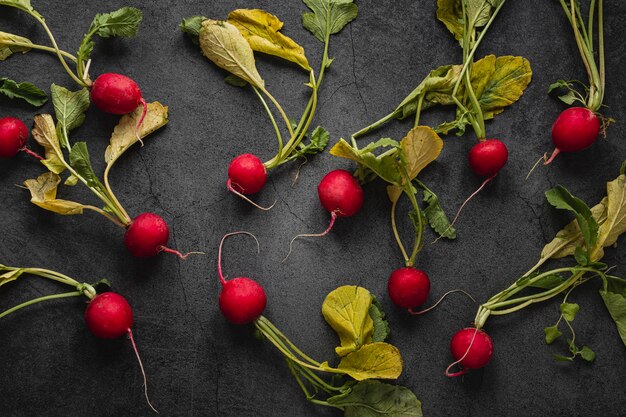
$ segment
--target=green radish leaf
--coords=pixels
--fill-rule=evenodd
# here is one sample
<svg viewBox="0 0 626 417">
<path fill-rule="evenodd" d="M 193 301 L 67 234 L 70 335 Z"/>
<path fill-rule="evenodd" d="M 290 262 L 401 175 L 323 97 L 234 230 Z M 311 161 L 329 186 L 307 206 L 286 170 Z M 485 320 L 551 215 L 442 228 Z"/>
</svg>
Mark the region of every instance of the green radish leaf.
<svg viewBox="0 0 626 417">
<path fill-rule="evenodd" d="M 199 44 L 199 36 L 200 30 L 202 26 L 202 22 L 208 18 L 201 16 L 191 16 L 191 17 L 181 20 L 183 21 L 179 24 L 179 28 L 185 33 L 190 36 L 190 37 L 195 44 Z"/>
<path fill-rule="evenodd" d="M 548 275 L 544 277 L 530 285 L 530 286 L 534 288 L 547 289 L 551 289 L 556 287 L 564 283 L 566 279 L 562 276 L 558 274 L 551 274 L 553 275 Z"/>
<path fill-rule="evenodd" d="M 73 146 L 70 152 L 70 164 L 76 171 L 79 175 L 87 181 L 87 185 L 92 188 L 103 190 L 104 188 L 94 171 L 91 163 L 86 142 L 76 142 Z"/>
<path fill-rule="evenodd" d="M 606 221 L 601 224 L 599 231 L 597 242 L 597 247 L 591 257 L 591 261 L 596 261 L 602 258 L 602 252 L 601 248 L 612 246 L 616 243 L 620 235 L 626 232 L 626 175 L 622 174 L 614 180 L 607 183 L 607 205 Z"/>
<path fill-rule="evenodd" d="M 264 89 L 264 81 L 261 77 L 256 67 L 253 51 L 248 42 L 235 26 L 225 21 L 218 21 L 207 19 L 202 22 L 202 27 L 200 30 L 199 41 L 202 51 L 205 56 L 219 67 L 225 70 L 249 83 L 253 86 L 260 89 Z"/>
<path fill-rule="evenodd" d="M 382 342 L 386 340 L 390 332 L 390 328 L 385 316 L 382 306 L 374 295 L 372 295 L 372 303 L 369 309 L 369 315 L 372 319 L 374 328 L 373 331 L 372 342 Z"/>
<path fill-rule="evenodd" d="M 323 152 L 328 144 L 329 140 L 329 132 L 321 126 L 317 126 L 312 132 L 310 141 L 306 144 L 300 143 L 297 150 L 288 158 L 290 159 L 294 159 L 308 154 L 311 155 L 317 154 Z"/>
<path fill-rule="evenodd" d="M 575 213 L 578 224 L 582 234 L 587 251 L 590 252 L 594 249 L 598 236 L 598 225 L 594 218 L 590 209 L 583 201 L 573 196 L 563 186 L 558 186 L 544 193 L 549 203 L 558 209 L 562 209 L 571 211 Z"/>
<path fill-rule="evenodd" d="M 0 286 L 1 286 L 9 282 L 17 280 L 21 275 L 22 275 L 23 271 L 22 269 L 17 269 L 15 270 L 11 270 L 0 274 Z"/>
<path fill-rule="evenodd" d="M 227 21 L 235 26 L 247 40 L 253 50 L 282 58 L 288 61 L 295 63 L 307 71 L 312 71 L 305 54 L 304 49 L 293 40 L 280 32 L 284 24 L 278 17 L 263 10 L 257 9 L 238 9 L 229 13 Z"/>
<path fill-rule="evenodd" d="M 249 84 L 246 81 L 232 74 L 230 74 L 224 78 L 224 81 L 228 84 L 237 87 L 245 87 Z"/>
<path fill-rule="evenodd" d="M 129 148 L 139 141 L 137 137 L 136 127 L 143 111 L 141 105 L 132 113 L 122 116 L 120 120 L 114 129 L 111 137 L 109 146 L 105 149 L 105 161 L 110 168 Z M 158 102 L 147 103 L 146 114 L 138 133 L 140 138 L 144 138 L 150 134 L 164 126 L 168 123 L 168 107 Z"/>
<path fill-rule="evenodd" d="M 58 137 L 56 128 L 52 116 L 48 114 L 39 114 L 34 116 L 34 127 L 32 131 L 32 135 L 36 142 L 45 149 L 45 160 L 41 161 L 43 165 L 47 167 L 52 172 L 56 174 L 62 173 L 66 168 L 60 142 Z"/>
<path fill-rule="evenodd" d="M 426 206 L 423 210 L 424 215 L 432 229 L 442 237 L 450 239 L 456 239 L 456 229 L 451 225 L 449 220 L 439 201 L 438 197 L 429 189 L 423 186 L 423 184 L 419 183 L 423 188 L 423 201 Z"/>
<path fill-rule="evenodd" d="M 373 321 L 369 314 L 369 310 L 372 303 L 372 297 L 370 293 L 367 289 L 356 286 L 342 286 L 329 293 L 323 303 L 322 308 L 322 313 L 326 321 L 338 335 L 340 340 L 340 345 L 335 350 L 338 356 L 344 356 L 361 348 L 362 346 L 371 342 L 374 329 Z"/>
<path fill-rule="evenodd" d="M 68 132 L 82 125 L 85 119 L 85 113 L 90 106 L 89 92 L 86 88 L 73 92 L 63 87 L 53 84 L 51 85 L 51 95 L 58 123 L 58 128 L 67 130 Z"/>
<path fill-rule="evenodd" d="M 14 7 L 25 11 L 30 12 L 38 16 L 38 17 L 42 17 L 31 5 L 30 0 L 0 0 L 0 6 L 5 6 Z"/>
<path fill-rule="evenodd" d="M 27 38 L 19 36 L 13 34 L 0 31 L 0 61 L 4 61 L 14 53 L 20 52 L 25 53 L 29 52 L 31 49 L 29 45 L 32 45 L 32 42 Z"/>
<path fill-rule="evenodd" d="M 406 388 L 401 386 L 393 385 L 374 380 L 368 380 L 355 383 L 348 392 L 327 399 L 328 403 L 343 410 L 346 417 L 423 417 L 421 403 L 416 397 L 413 392 Z"/>
<path fill-rule="evenodd" d="M 569 322 L 575 321 L 574 320 L 576 315 L 580 308 L 578 304 L 574 303 L 566 303 L 568 302 L 560 304 L 560 309 L 564 319 Z"/>
<path fill-rule="evenodd" d="M 595 360 L 596 356 L 595 352 L 587 346 L 583 346 L 583 348 L 576 353 L 581 356 L 581 358 L 588 362 L 592 362 Z"/>
<path fill-rule="evenodd" d="M 581 247 L 578 247 L 575 249 L 574 256 L 575 259 L 579 265 L 585 267 L 589 265 L 589 256 L 585 250 Z"/>
<path fill-rule="evenodd" d="M 367 343 L 357 350 L 349 353 L 342 358 L 337 368 L 358 381 L 369 379 L 397 379 L 400 375 L 402 371 L 402 359 L 399 350 L 394 346 L 383 342 Z"/>
<path fill-rule="evenodd" d="M 551 327 L 546 327 L 544 330 L 545 336 L 545 340 L 547 344 L 551 344 L 558 339 L 558 338 L 562 336 L 562 332 L 559 331 L 557 326 L 549 326 Z"/>
<path fill-rule="evenodd" d="M 54 212 L 63 215 L 70 215 L 83 214 L 84 205 L 71 201 L 56 199 L 57 188 L 62 179 L 54 172 L 47 172 L 35 179 L 31 179 L 24 181 L 24 186 L 29 189 L 31 196 L 31 203 L 32 203 L 46 210 Z"/>
<path fill-rule="evenodd" d="M 303 26 L 308 30 L 321 42 L 325 43 L 327 38 L 341 31 L 346 25 L 357 17 L 358 11 L 357 5 L 351 0 L 302 0 L 305 4 L 312 12 L 302 13 L 302 20 Z"/>
<path fill-rule="evenodd" d="M 572 362 L 574 358 L 556 354 L 553 354 L 554 359 L 561 362 Z"/>
<path fill-rule="evenodd" d="M 610 276 L 606 276 L 604 279 L 604 283 L 603 287 L 600 291 L 600 294 L 611 316 L 615 322 L 621 339 L 626 347 L 626 280 Z"/>
<path fill-rule="evenodd" d="M 373 151 L 387 147 L 398 148 L 400 143 L 388 138 L 384 138 L 380 140 L 372 143 L 361 149 L 356 150 L 349 145 L 344 139 L 340 139 L 330 150 L 331 155 L 352 160 L 364 166 L 373 172 L 379 177 L 393 185 L 401 186 L 403 182 L 403 178 L 400 171 L 397 159 L 397 152 L 383 156 L 376 156 Z"/>
<path fill-rule="evenodd" d="M 46 93 L 32 84 L 27 82 L 17 83 L 14 81 L 0 76 L 0 93 L 5 95 L 11 99 L 18 98 L 23 100 L 34 106 L 40 107 L 48 101 L 48 97 Z"/>
</svg>

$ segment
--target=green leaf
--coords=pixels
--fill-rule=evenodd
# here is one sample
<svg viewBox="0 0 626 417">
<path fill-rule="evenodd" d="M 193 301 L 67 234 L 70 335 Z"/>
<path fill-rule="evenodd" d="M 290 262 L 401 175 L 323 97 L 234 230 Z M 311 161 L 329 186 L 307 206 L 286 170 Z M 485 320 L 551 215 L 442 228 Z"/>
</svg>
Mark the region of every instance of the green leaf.
<svg viewBox="0 0 626 417">
<path fill-rule="evenodd" d="M 441 236 L 450 239 L 456 239 L 456 229 L 451 225 L 449 220 L 439 201 L 438 197 L 429 189 L 423 186 L 423 184 L 419 183 L 423 188 L 423 201 L 426 206 L 423 211 L 424 215 L 432 229 Z"/>
<path fill-rule="evenodd" d="M 295 63 L 307 71 L 312 71 L 305 54 L 304 49 L 293 40 L 280 32 L 284 24 L 274 15 L 259 9 L 238 9 L 229 13 L 227 21 L 237 27 L 242 34 L 247 40 L 253 50 L 282 58 L 288 61 Z"/>
<path fill-rule="evenodd" d="M 572 362 L 574 358 L 556 354 L 553 354 L 554 359 L 561 362 Z"/>
<path fill-rule="evenodd" d="M 566 303 L 568 302 L 560 304 L 560 309 L 564 319 L 569 322 L 575 321 L 574 320 L 576 315 L 580 308 L 578 304 L 574 303 Z"/>
<path fill-rule="evenodd" d="M 52 116 L 48 114 L 39 114 L 34 116 L 34 127 L 32 131 L 32 135 L 36 142 L 45 149 L 45 160 L 41 161 L 43 165 L 47 167 L 52 172 L 56 174 L 62 173 L 66 168 L 60 143 Z"/>
<path fill-rule="evenodd" d="M 626 346 L 626 280 L 611 276 L 607 276 L 604 280 L 603 288 L 600 290 L 600 294 L 611 316 L 615 322 L 620 336 L 624 345 Z"/>
<path fill-rule="evenodd" d="M 89 32 L 97 35 L 103 38 L 114 37 L 132 37 L 136 36 L 140 24 L 142 20 L 142 14 L 139 9 L 132 7 L 124 7 L 112 12 L 101 14 L 96 14 L 89 28 Z"/>
<path fill-rule="evenodd" d="M 310 139 L 308 143 L 300 143 L 296 152 L 289 159 L 294 159 L 308 154 L 311 155 L 317 154 L 323 152 L 328 144 L 329 140 L 329 132 L 321 126 L 317 126 L 313 131 Z"/>
<path fill-rule="evenodd" d="M 199 33 L 199 41 L 202 51 L 205 56 L 219 67 L 244 80 L 255 87 L 262 89 L 264 88 L 264 81 L 261 77 L 256 67 L 253 51 L 248 42 L 235 26 L 227 22 L 208 19 L 202 22 L 202 27 Z"/>
<path fill-rule="evenodd" d="M 230 74 L 224 78 L 224 81 L 228 84 L 237 87 L 245 87 L 249 84 L 246 81 L 232 74 Z"/>
<path fill-rule="evenodd" d="M 586 105 L 584 98 L 581 95 L 574 87 L 574 82 L 570 81 L 562 80 L 558 80 L 549 86 L 548 90 L 548 94 L 555 90 L 559 89 L 563 89 L 567 90 L 567 93 L 558 97 L 562 101 L 571 106 L 575 101 L 579 101 L 582 105 Z M 574 81 L 579 84 L 585 85 L 579 81 Z"/>
<path fill-rule="evenodd" d="M 587 346 L 583 346 L 583 348 L 576 353 L 582 357 L 585 361 L 592 362 L 595 360 L 596 356 L 595 352 Z"/>
<path fill-rule="evenodd" d="M 461 0 L 437 0 L 437 17 L 454 36 L 456 40 L 462 41 L 464 32 L 463 23 L 463 13 Z"/>
<path fill-rule="evenodd" d="M 372 295 L 372 303 L 369 309 L 369 315 L 372 319 L 374 328 L 373 331 L 372 342 L 382 342 L 386 340 L 390 332 L 390 328 L 385 316 L 382 306 L 374 295 Z"/>
<path fill-rule="evenodd" d="M 87 185 L 91 188 L 104 189 L 104 187 L 96 175 L 92 167 L 86 143 L 84 142 L 76 142 L 73 146 L 70 152 L 70 165 L 75 169 L 77 173 L 87 181 Z"/>
<path fill-rule="evenodd" d="M 0 31 L 0 61 L 4 61 L 14 53 L 20 52 L 25 53 L 29 52 L 31 49 L 29 45 L 32 45 L 32 42 L 27 38 L 19 36 L 13 34 Z"/>
<path fill-rule="evenodd" d="M 373 380 L 367 380 L 356 383 L 347 393 L 338 395 L 327 399 L 328 403 L 343 410 L 345 417 L 423 417 L 421 403 L 411 391 L 404 387 L 385 383 Z"/>
<path fill-rule="evenodd" d="M 17 83 L 14 81 L 0 76 L 0 93 L 5 95 L 11 99 L 18 98 L 23 100 L 34 106 L 40 107 L 48 101 L 48 97 L 46 93 L 32 84 L 27 82 Z"/>
<path fill-rule="evenodd" d="M 626 175 L 622 174 L 614 180 L 607 183 L 607 210 L 606 221 L 600 226 L 597 246 L 606 247 L 614 245 L 621 234 L 626 233 Z M 599 260 L 598 256 L 592 256 L 593 261 Z"/>
<path fill-rule="evenodd" d="M 47 172 L 35 179 L 31 179 L 24 181 L 24 186 L 29 189 L 31 196 L 31 203 L 32 203 L 44 209 L 63 215 L 68 215 L 83 214 L 84 205 L 71 201 L 56 199 L 57 188 L 61 180 L 59 176 L 52 172 Z"/>
<path fill-rule="evenodd" d="M 208 18 L 201 16 L 191 16 L 191 17 L 181 20 L 183 21 L 179 24 L 179 28 L 185 33 L 190 36 L 192 40 L 195 44 L 199 44 L 199 33 L 202 26 L 202 22 Z"/>
<path fill-rule="evenodd" d="M 583 201 L 573 196 L 562 186 L 558 186 L 545 193 L 549 203 L 558 209 L 568 210 L 574 212 L 585 243 L 586 247 L 589 252 L 594 248 L 598 235 L 598 225 L 594 218 L 590 209 Z"/>
<path fill-rule="evenodd" d="M 303 26 L 308 30 L 319 40 L 324 43 L 333 34 L 340 32 L 346 25 L 357 17 L 358 11 L 358 7 L 354 4 L 352 0 L 302 0 L 312 12 L 303 13 L 302 18 Z"/>
<path fill-rule="evenodd" d="M 73 92 L 63 87 L 53 84 L 51 85 L 51 94 L 59 128 L 68 130 L 68 132 L 82 125 L 85 119 L 85 113 L 90 104 L 89 92 L 86 88 Z"/>
<path fill-rule="evenodd" d="M 542 278 L 530 285 L 531 287 L 545 289 L 551 289 L 556 287 L 564 283 L 566 279 L 562 276 L 558 274 L 551 274 L 553 275 L 548 275 Z"/>
<path fill-rule="evenodd" d="M 357 350 L 349 353 L 342 358 L 337 368 L 358 381 L 369 379 L 397 379 L 400 375 L 402 371 L 402 359 L 399 350 L 394 346 L 383 342 L 367 343 Z"/>
<path fill-rule="evenodd" d="M 547 344 L 551 344 L 558 339 L 558 338 L 562 336 L 562 332 L 559 331 L 557 326 L 549 326 L 551 327 L 546 327 L 544 330 L 545 336 L 545 340 Z"/>
<path fill-rule="evenodd" d="M 25 11 L 31 12 L 36 15 L 40 17 L 42 17 L 31 5 L 30 0 L 0 0 L 0 6 L 8 6 L 17 8 L 21 9 Z"/>
<path fill-rule="evenodd" d="M 397 152 L 383 156 L 375 156 L 374 151 L 384 147 L 392 147 L 399 148 L 398 142 L 388 138 L 384 138 L 376 142 L 372 143 L 361 149 L 356 150 L 349 145 L 344 139 L 340 139 L 330 150 L 331 155 L 352 160 L 357 162 L 372 171 L 378 176 L 391 184 L 395 185 L 402 186 L 403 180 L 399 167 Z"/>
<path fill-rule="evenodd" d="M 143 111 L 141 105 L 132 113 L 127 114 L 121 117 L 112 134 L 109 145 L 105 151 L 105 162 L 110 166 L 114 164 L 119 158 L 123 154 L 133 145 L 139 141 L 136 130 L 137 123 L 140 118 Z M 144 138 L 150 134 L 164 126 L 168 123 L 168 107 L 158 102 L 147 103 L 146 114 L 138 132 L 139 138 Z"/>
<path fill-rule="evenodd" d="M 356 286 L 342 286 L 329 293 L 323 303 L 322 308 L 322 314 L 327 322 L 339 336 L 340 344 L 335 350 L 339 356 L 344 356 L 359 349 L 364 345 L 371 342 L 374 329 L 373 325 L 373 321 L 369 314 L 369 310 L 372 303 L 372 297 L 370 293 L 367 289 Z"/>
<path fill-rule="evenodd" d="M 17 269 L 15 270 L 11 270 L 0 274 L 0 286 L 1 286 L 9 282 L 17 280 L 21 275 L 22 275 L 23 271 L 22 269 Z"/>
</svg>

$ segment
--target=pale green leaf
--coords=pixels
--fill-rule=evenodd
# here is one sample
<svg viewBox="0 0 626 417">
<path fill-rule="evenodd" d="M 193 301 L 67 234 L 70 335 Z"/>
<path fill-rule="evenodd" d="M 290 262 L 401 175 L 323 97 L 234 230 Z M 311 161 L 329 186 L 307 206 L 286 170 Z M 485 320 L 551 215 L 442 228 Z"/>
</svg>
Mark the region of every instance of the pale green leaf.
<svg viewBox="0 0 626 417">
<path fill-rule="evenodd" d="M 361 381 L 367 379 L 397 379 L 400 375 L 402 371 L 402 359 L 399 351 L 395 346 L 382 342 L 364 344 L 360 349 L 352 352 L 343 357 L 338 366 L 339 369 L 356 380 Z"/>
<path fill-rule="evenodd" d="M 20 52 L 25 53 L 31 50 L 30 46 L 33 43 L 27 38 L 19 36 L 13 34 L 0 31 L 0 61 L 3 61 L 9 57 L 14 53 Z"/>
<path fill-rule="evenodd" d="M 85 119 L 85 113 L 89 107 L 90 103 L 89 92 L 86 88 L 73 92 L 63 87 L 53 84 L 52 83 L 51 90 L 52 99 L 59 127 L 68 131 L 68 132 L 82 125 Z"/>
<path fill-rule="evenodd" d="M 463 13 L 461 0 L 437 0 L 437 17 L 455 37 L 455 39 L 461 41 L 463 37 L 464 30 L 463 25 Z"/>
<path fill-rule="evenodd" d="M 621 279 L 609 276 L 604 281 L 603 287 L 600 291 L 600 294 L 611 316 L 615 322 L 620 336 L 623 343 L 626 347 L 626 280 Z"/>
<path fill-rule="evenodd" d="M 193 42 L 197 44 L 199 43 L 199 36 L 200 30 L 202 26 L 202 22 L 208 18 L 201 16 L 192 16 L 183 20 L 179 25 L 180 30 L 190 36 Z"/>
<path fill-rule="evenodd" d="M 456 229 L 451 224 L 436 195 L 428 188 L 424 187 L 423 190 L 423 202 L 427 205 L 423 210 L 424 215 L 432 229 L 441 236 L 450 239 L 456 239 Z"/>
<path fill-rule="evenodd" d="M 303 26 L 313 34 L 316 38 L 322 42 L 326 42 L 326 39 L 331 35 L 340 32 L 346 25 L 357 17 L 358 11 L 358 7 L 354 4 L 352 0 L 302 0 L 312 12 L 303 13 L 302 18 Z"/>
<path fill-rule="evenodd" d="M 561 337 L 563 333 L 558 330 L 557 326 L 552 326 L 550 327 L 546 327 L 544 330 L 545 336 L 545 340 L 547 344 L 551 344 L 555 341 L 560 337 Z"/>
<path fill-rule="evenodd" d="M 575 321 L 574 320 L 576 315 L 580 308 L 578 304 L 574 303 L 569 303 L 565 302 L 560 305 L 560 309 L 564 319 L 569 322 Z"/>
<path fill-rule="evenodd" d="M 390 154 L 383 157 L 378 157 L 372 152 L 380 147 L 396 147 L 400 145 L 395 141 L 384 139 L 369 145 L 366 147 L 357 151 L 348 144 L 344 139 L 340 139 L 330 150 L 331 155 L 348 159 L 355 161 L 372 171 L 378 176 L 391 184 L 401 186 L 403 182 L 403 178 L 400 171 L 396 153 Z"/>
<path fill-rule="evenodd" d="M 607 183 L 607 216 L 606 220 L 601 226 L 599 232 L 598 245 L 605 247 L 614 245 L 620 235 L 626 232 L 626 175 L 621 175 L 614 180 Z"/>
<path fill-rule="evenodd" d="M 70 152 L 70 164 L 78 174 L 81 177 L 87 181 L 87 187 L 104 190 L 104 187 L 98 178 L 93 169 L 87 147 L 86 142 L 76 142 L 73 146 Z"/>
<path fill-rule="evenodd" d="M 558 209 L 562 209 L 571 211 L 575 213 L 577 222 L 580 229 L 588 252 L 594 249 L 598 235 L 598 225 L 593 216 L 591 211 L 583 201 L 572 195 L 568 190 L 561 186 L 556 186 L 545 193 L 547 199 L 549 203 Z"/>
</svg>

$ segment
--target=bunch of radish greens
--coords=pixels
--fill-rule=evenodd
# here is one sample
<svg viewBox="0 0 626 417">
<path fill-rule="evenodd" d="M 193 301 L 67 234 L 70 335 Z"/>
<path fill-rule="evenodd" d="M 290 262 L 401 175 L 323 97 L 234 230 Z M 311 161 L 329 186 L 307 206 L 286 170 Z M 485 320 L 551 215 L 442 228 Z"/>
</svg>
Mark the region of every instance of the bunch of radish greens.
<svg viewBox="0 0 626 417">
<path fill-rule="evenodd" d="M 130 340 L 143 376 L 145 398 L 152 411 L 157 411 L 151 404 L 148 395 L 146 374 L 131 329 L 133 322 L 133 312 L 127 300 L 119 294 L 108 291 L 98 294 L 96 288 L 100 286 L 111 287 L 110 281 L 104 279 L 94 284 L 82 283 L 64 274 L 51 270 L 39 268 L 33 268 L 11 267 L 0 264 L 0 287 L 27 275 L 33 275 L 73 287 L 73 291 L 43 296 L 24 302 L 5 311 L 0 313 L 1 319 L 26 307 L 39 303 L 58 299 L 85 296 L 88 300 L 88 305 L 84 314 L 85 323 L 90 332 L 99 339 L 116 339 L 127 334 Z"/>
<path fill-rule="evenodd" d="M 384 342 L 389 334 L 389 327 L 385 319 L 385 315 L 375 297 L 367 289 L 356 286 L 342 286 L 328 294 L 322 306 L 322 313 L 327 322 L 338 334 L 341 343 L 335 350 L 340 359 L 337 366 L 330 365 L 328 361 L 320 362 L 313 359 L 296 346 L 263 315 L 267 302 L 266 294 L 262 286 L 256 281 L 246 277 L 238 277 L 227 280 L 222 273 L 222 250 L 224 242 L 228 237 L 240 234 L 254 236 L 247 232 L 240 231 L 227 234 L 222 238 L 218 251 L 218 274 L 222 287 L 219 298 L 219 307 L 224 317 L 230 322 L 237 325 L 253 323 L 258 337 L 272 343 L 284 357 L 291 372 L 308 400 L 315 404 L 333 407 L 343 410 L 346 416 L 361 417 L 383 414 L 392 417 L 422 417 L 421 403 L 409 389 L 381 382 L 377 379 L 397 380 L 402 371 L 402 358 L 398 349 L 394 346 Z"/>
<path fill-rule="evenodd" d="M 485 340 L 492 341 L 483 330 L 489 317 L 510 314 L 523 309 L 533 304 L 561 296 L 560 313 L 555 323 L 544 329 L 546 344 L 552 344 L 561 339 L 564 331 L 570 334 L 562 344 L 570 352 L 566 355 L 554 354 L 555 359 L 562 361 L 573 361 L 577 356 L 587 361 L 593 361 L 596 355 L 590 347 L 581 345 L 575 334 L 573 323 L 580 306 L 571 300 L 574 290 L 589 281 L 601 281 L 599 293 L 616 325 L 622 340 L 626 346 L 626 280 L 608 274 L 612 268 L 601 262 L 605 249 L 616 246 L 619 236 L 626 232 L 626 161 L 618 177 L 606 184 L 607 194 L 598 204 L 590 208 L 581 200 L 571 194 L 561 185 L 546 192 L 547 201 L 556 208 L 573 212 L 576 218 L 558 232 L 553 240 L 544 246 L 538 263 L 509 287 L 495 295 L 479 307 L 474 322 L 475 327 L 462 330 L 464 337 L 452 343 L 453 357 L 463 370 L 450 376 L 463 374 L 471 369 L 485 366 L 489 361 L 493 347 L 485 345 Z M 550 260 L 572 257 L 573 265 L 542 271 L 541 267 Z"/>
<path fill-rule="evenodd" d="M 605 88 L 605 65 L 603 11 L 603 0 L 593 0 L 589 1 L 587 25 L 583 19 L 580 2 L 576 0 L 558 0 L 573 30 L 574 37 L 588 77 L 588 84 L 575 80 L 559 80 L 550 86 L 548 92 L 556 90 L 566 90 L 567 92 L 558 98 L 570 106 L 578 103 L 578 106 L 567 108 L 557 118 L 552 127 L 552 140 L 555 148 L 550 158 L 545 160 L 545 164 L 551 163 L 560 152 L 576 152 L 587 148 L 592 145 L 612 120 L 605 118 L 599 113 L 603 103 Z M 593 36 L 597 30 L 597 39 Z M 597 15 L 597 26 L 594 25 Z"/>
<path fill-rule="evenodd" d="M 329 46 L 332 35 L 338 33 L 357 16 L 357 6 L 350 0 L 339 1 L 331 0 L 303 0 L 311 11 L 302 15 L 303 26 L 324 44 L 324 51 L 317 76 L 308 61 L 303 48 L 290 38 L 280 33 L 283 23 L 275 16 L 260 9 L 238 9 L 231 12 L 225 21 L 212 20 L 202 16 L 194 16 L 183 20 L 179 28 L 199 44 L 204 55 L 218 66 L 231 74 L 225 80 L 230 84 L 241 87 L 249 86 L 261 102 L 275 131 L 278 143 L 278 150 L 275 156 L 265 162 L 261 161 L 258 156 L 248 153 L 237 156 L 229 164 L 227 188 L 232 192 L 252 203 L 247 196 L 261 191 L 267 181 L 267 171 L 293 160 L 322 152 L 328 144 L 329 134 L 323 127 L 317 127 L 310 134 L 310 138 L 306 141 L 318 102 L 318 95 L 325 73 L 334 60 L 329 57 Z M 291 119 L 280 104 L 268 90 L 256 67 L 254 51 L 282 58 L 297 65 L 307 72 L 309 80 L 305 85 L 311 89 L 311 96 L 299 120 Z M 283 121 L 281 128 L 265 98 L 271 102 Z M 288 139 L 282 137 L 286 131 Z"/>
</svg>

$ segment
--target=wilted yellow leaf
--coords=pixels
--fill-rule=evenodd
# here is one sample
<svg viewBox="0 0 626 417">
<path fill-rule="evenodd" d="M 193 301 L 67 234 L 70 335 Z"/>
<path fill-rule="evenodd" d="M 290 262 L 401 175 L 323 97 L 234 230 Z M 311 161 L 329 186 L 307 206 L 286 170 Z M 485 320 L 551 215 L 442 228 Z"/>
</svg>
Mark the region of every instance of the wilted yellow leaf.
<svg viewBox="0 0 626 417">
<path fill-rule="evenodd" d="M 430 127 L 424 126 L 419 126 L 412 129 L 400 143 L 402 151 L 406 159 L 409 177 L 412 181 L 424 168 L 438 157 L 443 147 L 443 141 Z"/>
<path fill-rule="evenodd" d="M 403 365 L 401 355 L 399 351 L 395 346 L 382 342 L 378 342 L 364 345 L 360 349 L 349 354 L 340 361 L 338 368 L 353 378 L 359 381 L 367 379 L 397 379 L 401 374 Z"/>
<path fill-rule="evenodd" d="M 4 61 L 6 59 L 14 53 L 19 52 L 26 53 L 32 49 L 28 46 L 23 45 L 30 45 L 33 43 L 28 39 L 23 37 L 8 33 L 0 31 L 0 61 Z M 16 45 L 17 42 L 21 45 Z"/>
<path fill-rule="evenodd" d="M 84 206 L 78 203 L 66 200 L 56 199 L 57 188 L 62 179 L 54 172 L 47 172 L 35 179 L 31 179 L 24 181 L 24 185 L 28 188 L 31 194 L 31 202 L 36 205 L 44 209 L 63 215 L 69 215 L 82 214 Z"/>
<path fill-rule="evenodd" d="M 52 172 L 56 174 L 62 173 L 67 168 L 63 162 L 63 155 L 52 116 L 48 114 L 39 114 L 34 116 L 34 127 L 32 131 L 33 138 L 45 149 L 45 160 L 41 161 L 43 165 L 47 167 Z"/>
</svg>

